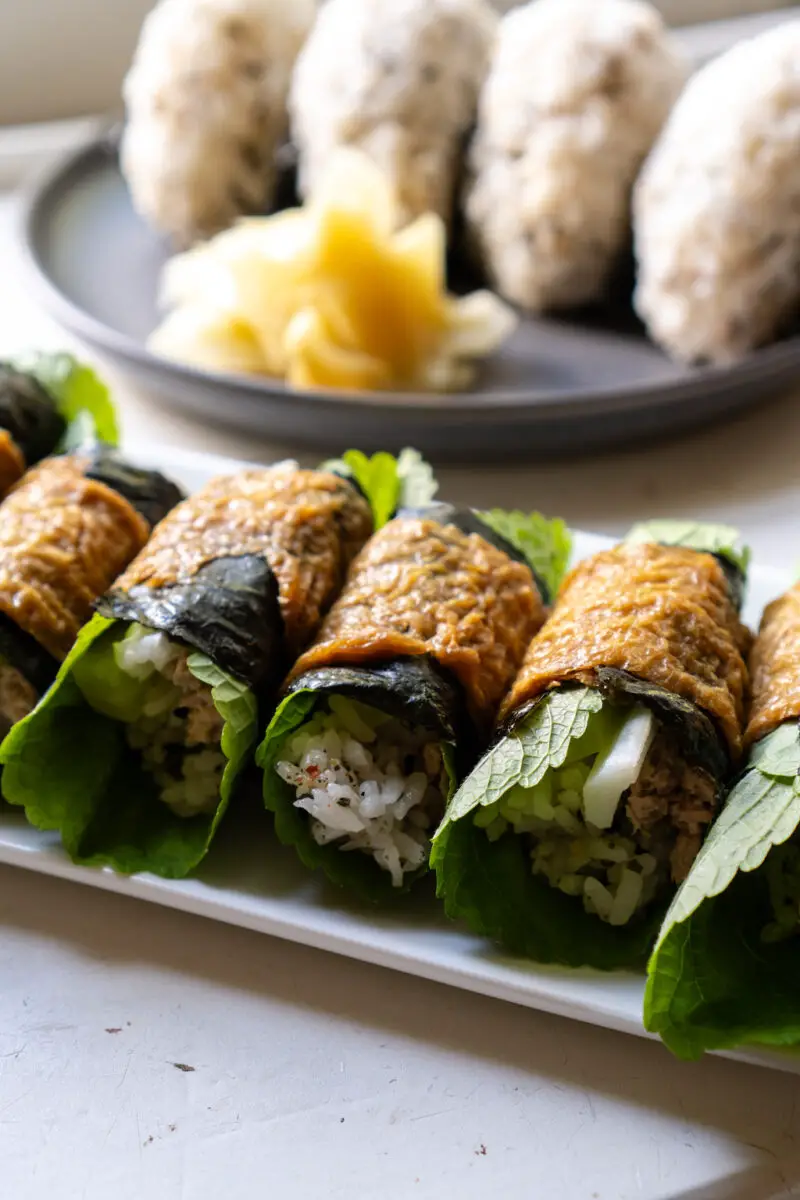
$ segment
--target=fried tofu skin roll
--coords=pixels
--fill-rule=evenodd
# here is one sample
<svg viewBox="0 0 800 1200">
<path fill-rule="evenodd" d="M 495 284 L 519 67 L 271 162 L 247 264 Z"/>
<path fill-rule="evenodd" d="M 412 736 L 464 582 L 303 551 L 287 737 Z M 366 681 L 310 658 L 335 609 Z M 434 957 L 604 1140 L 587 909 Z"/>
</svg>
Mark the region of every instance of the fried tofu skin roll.
<svg viewBox="0 0 800 1200">
<path fill-rule="evenodd" d="M 676 886 L 686 875 L 717 812 L 725 785 L 741 754 L 748 676 L 745 658 L 750 636 L 739 620 L 743 560 L 734 549 L 735 531 L 690 526 L 691 545 L 667 545 L 641 538 L 673 538 L 673 528 L 660 525 L 634 530 L 632 540 L 582 561 L 565 580 L 549 622 L 531 644 L 519 674 L 502 707 L 497 740 L 451 803 L 434 843 L 433 858 L 447 909 L 514 951 L 544 961 L 609 968 L 640 963 L 654 939 L 659 920 Z"/>
<path fill-rule="evenodd" d="M 258 753 L 266 806 L 274 812 L 278 836 L 296 849 L 307 866 L 322 869 L 330 879 L 375 902 L 409 887 L 427 868 L 430 839 L 458 777 L 489 731 L 500 703 L 522 660 L 528 641 L 544 622 L 549 589 L 534 572 L 520 541 L 512 542 L 496 516 L 437 504 L 397 516 L 371 539 L 354 563 L 344 589 L 311 648 L 294 664 L 282 706 L 278 709 Z M 566 536 L 562 525 L 531 514 L 539 547 L 544 548 Z"/>
</svg>

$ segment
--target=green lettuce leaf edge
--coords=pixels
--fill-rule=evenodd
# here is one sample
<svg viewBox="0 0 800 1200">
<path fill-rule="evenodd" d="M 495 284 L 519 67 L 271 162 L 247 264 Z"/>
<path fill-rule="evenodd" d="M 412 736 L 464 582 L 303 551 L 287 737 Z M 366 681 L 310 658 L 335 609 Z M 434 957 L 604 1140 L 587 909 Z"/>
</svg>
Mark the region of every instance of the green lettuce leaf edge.
<svg viewBox="0 0 800 1200">
<path fill-rule="evenodd" d="M 67 424 L 67 430 L 58 448 L 58 452 L 72 452 L 93 441 L 99 441 L 115 448 L 119 443 L 119 430 L 115 408 L 109 389 L 94 369 L 68 353 L 29 352 L 13 359 L 14 368 L 30 375 L 49 393 Z"/>
<path fill-rule="evenodd" d="M 518 549 L 525 557 L 535 574 L 545 583 L 551 599 L 556 596 L 566 573 L 572 551 L 572 535 L 566 523 L 558 518 L 549 519 L 538 512 L 527 513 L 517 510 L 492 509 L 476 511 L 481 520 Z"/>
<path fill-rule="evenodd" d="M 746 879 L 756 879 L 771 850 L 789 840 L 800 825 L 800 734 L 796 721 L 780 726 L 755 746 L 748 764 L 711 829 L 686 879 L 678 890 L 666 914 L 649 962 L 644 1004 L 644 1028 L 658 1035 L 679 1058 L 698 1058 L 705 1050 L 728 1048 L 746 1041 L 779 1044 L 800 1038 L 800 1002 L 794 1019 L 787 1013 L 787 1026 L 768 1029 L 769 1021 L 756 987 L 749 1021 L 747 1017 L 747 979 L 736 975 L 744 960 L 738 956 L 749 938 L 750 949 L 744 955 L 762 972 L 769 969 L 769 957 L 783 952 L 758 945 L 758 932 L 741 906 L 753 892 Z M 732 930 L 731 953 L 724 948 L 720 939 Z M 726 995 L 736 998 L 736 1004 L 728 1004 Z M 723 908 L 729 916 L 722 922 Z"/>
<path fill-rule="evenodd" d="M 568 687 L 548 692 L 520 725 L 493 745 L 455 794 L 433 841 L 431 863 L 437 877 L 437 892 L 450 919 L 465 921 L 473 932 L 492 941 L 513 954 L 545 963 L 610 970 L 644 966 L 662 913 L 653 913 L 628 927 L 612 928 L 585 913 L 580 900 L 560 893 L 532 871 L 524 841 L 510 830 L 493 842 L 469 818 L 479 807 L 492 804 L 516 784 L 533 788 L 549 770 L 562 767 L 574 746 L 587 732 L 591 716 L 601 710 L 604 701 L 596 689 Z"/>
<path fill-rule="evenodd" d="M 197 867 L 207 853 L 253 747 L 259 727 L 256 698 L 250 689 L 218 668 L 202 654 L 190 654 L 188 664 L 193 675 L 210 686 L 214 704 L 223 720 L 222 749 L 227 759 L 215 812 L 186 819 L 175 816 L 158 798 L 155 784 L 126 745 L 122 724 L 91 709 L 73 676 L 74 665 L 101 637 L 123 634 L 127 623 L 95 615 L 83 629 L 51 688 L 32 712 L 12 729 L 0 747 L 3 795 L 9 803 L 23 808 L 30 823 L 40 829 L 58 831 L 67 854 L 79 865 L 108 866 L 125 875 L 147 871 L 165 878 L 181 878 Z"/>
<path fill-rule="evenodd" d="M 393 517 L 398 509 L 405 507 L 421 507 L 431 502 L 438 491 L 438 485 L 431 467 L 414 448 L 405 448 L 396 457 L 387 452 L 381 451 L 369 456 L 357 449 L 347 450 L 340 459 L 325 462 L 322 467 L 354 480 L 367 499 L 372 509 L 375 529 L 379 529 Z"/>
<path fill-rule="evenodd" d="M 751 554 L 749 547 L 739 545 L 740 531 L 728 525 L 673 519 L 655 519 L 634 525 L 624 539 L 626 543 L 655 543 L 671 546 L 679 546 L 721 556 L 725 558 L 746 576 L 750 562 Z"/>
</svg>

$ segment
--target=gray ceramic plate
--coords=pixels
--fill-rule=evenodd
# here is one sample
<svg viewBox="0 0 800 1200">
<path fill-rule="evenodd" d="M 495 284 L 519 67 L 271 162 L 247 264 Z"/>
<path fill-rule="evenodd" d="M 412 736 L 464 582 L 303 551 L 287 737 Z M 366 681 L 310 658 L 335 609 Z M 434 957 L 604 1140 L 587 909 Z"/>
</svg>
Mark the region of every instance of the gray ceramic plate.
<svg viewBox="0 0 800 1200">
<path fill-rule="evenodd" d="M 44 305 L 60 323 L 168 403 L 204 419 L 311 446 L 341 450 L 345 444 L 392 449 L 411 444 L 437 459 L 479 460 L 578 454 L 624 443 L 655 440 L 723 416 L 781 390 L 800 377 L 800 338 L 796 337 L 759 352 L 734 368 L 690 370 L 672 362 L 646 340 L 624 300 L 615 309 L 570 321 L 525 320 L 509 343 L 486 366 L 475 390 L 455 395 L 294 392 L 271 380 L 208 373 L 178 366 L 149 354 L 144 343 L 157 321 L 157 281 L 168 249 L 134 214 L 119 168 L 114 137 L 98 141 L 66 159 L 37 183 L 24 206 L 23 242 L 31 280 Z"/>
</svg>

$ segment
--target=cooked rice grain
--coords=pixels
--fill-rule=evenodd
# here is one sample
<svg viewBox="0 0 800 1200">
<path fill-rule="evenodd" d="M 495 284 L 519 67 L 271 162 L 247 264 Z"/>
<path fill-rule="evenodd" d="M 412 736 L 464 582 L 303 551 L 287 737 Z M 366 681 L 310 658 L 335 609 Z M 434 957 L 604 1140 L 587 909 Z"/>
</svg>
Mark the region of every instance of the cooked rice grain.
<svg viewBox="0 0 800 1200">
<path fill-rule="evenodd" d="M 275 770 L 296 792 L 295 806 L 309 814 L 313 836 L 320 846 L 336 842 L 341 850 L 370 854 L 381 869 L 390 873 L 393 887 L 402 887 L 405 876 L 418 870 L 427 860 L 431 834 L 443 811 L 448 781 L 436 735 L 420 727 L 408 725 L 364 705 L 335 696 L 287 741 Z"/>
<path fill-rule="evenodd" d="M 138 680 L 149 679 L 152 687 L 140 718 L 126 727 L 128 744 L 141 754 L 143 764 L 155 780 L 160 790 L 160 798 L 178 817 L 189 817 L 214 812 L 218 803 L 222 776 L 226 761 L 220 746 L 223 722 L 213 703 L 210 687 L 196 678 L 188 668 L 189 650 L 171 641 L 168 635 L 133 625 L 131 631 L 115 647 L 115 657 L 119 667 Z"/>
</svg>

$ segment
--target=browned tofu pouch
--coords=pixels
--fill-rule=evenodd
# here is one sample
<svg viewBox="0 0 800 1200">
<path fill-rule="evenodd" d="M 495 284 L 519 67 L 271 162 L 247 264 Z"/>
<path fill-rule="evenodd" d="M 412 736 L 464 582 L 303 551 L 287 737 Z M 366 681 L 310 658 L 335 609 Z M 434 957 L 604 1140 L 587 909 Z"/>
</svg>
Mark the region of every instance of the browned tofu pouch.
<svg viewBox="0 0 800 1200">
<path fill-rule="evenodd" d="M 490 726 L 518 667 L 531 636 L 543 625 L 547 610 L 530 569 L 497 541 L 491 542 L 488 528 L 481 533 L 421 516 L 399 516 L 371 539 L 353 566 L 346 585 L 310 649 L 296 663 L 289 678 L 292 686 L 308 671 L 338 666 L 359 667 L 405 658 L 428 658 L 460 683 L 470 713 L 480 727 Z"/>
<path fill-rule="evenodd" d="M 547 591 L 520 547 L 490 524 L 491 515 L 440 503 L 404 511 L 377 532 L 354 561 L 344 587 L 311 647 L 296 661 L 285 687 L 285 696 L 258 751 L 266 806 L 275 814 L 277 835 L 296 848 L 306 865 L 323 869 L 330 879 L 374 902 L 404 891 L 426 870 L 430 837 L 457 782 L 487 742 L 502 699 L 521 664 L 528 643 L 547 618 Z M 545 542 L 551 537 L 551 523 L 532 513 Z"/>
<path fill-rule="evenodd" d="M 800 584 L 796 584 L 792 589 L 768 605 L 763 615 L 759 635 L 754 644 L 751 659 L 752 700 L 746 731 L 746 742 L 750 745 L 768 734 L 785 721 L 800 718 Z"/>
<path fill-rule="evenodd" d="M 8 491 L 21 477 L 25 469 L 25 458 L 9 431 L 0 428 L 0 496 L 4 496 Z"/>
<path fill-rule="evenodd" d="M 349 482 L 325 471 L 301 470 L 291 463 L 214 479 L 179 506 L 159 525 L 147 546 L 98 605 L 100 614 L 157 629 L 208 655 L 220 667 L 259 690 L 277 682 L 315 634 L 321 620 L 342 587 L 349 563 L 373 530 L 370 506 Z"/>
<path fill-rule="evenodd" d="M 706 1050 L 759 1045 L 796 1050 L 800 1039 L 800 802 L 800 582 L 765 608 L 750 658 L 752 696 L 745 733 L 746 760 L 687 879 L 667 913 L 649 964 L 644 1010 L 644 1024 L 681 1057 L 697 1058 Z"/>
<path fill-rule="evenodd" d="M 133 469 L 114 452 L 101 447 L 91 452 L 48 458 L 27 472 L 0 504 L 0 724 L 6 729 L 27 714 L 54 677 L 59 662 L 68 654 L 82 626 L 91 615 L 93 604 L 145 545 L 152 525 L 180 499 L 181 491 L 157 473 Z"/>
<path fill-rule="evenodd" d="M 723 566 L 715 556 L 680 547 L 644 543 L 623 544 L 581 562 L 565 580 L 553 616 L 540 636 L 531 644 L 520 672 L 502 707 L 505 720 L 552 685 L 573 681 L 594 685 L 601 670 L 623 671 L 694 704 L 714 721 L 734 761 L 740 756 L 748 676 L 744 658 L 752 637 L 739 618 Z"/>
<path fill-rule="evenodd" d="M 528 648 L 516 680 L 502 703 L 497 739 L 456 796 L 434 841 L 432 860 L 448 911 L 512 950 L 540 960 L 608 968 L 642 962 L 670 894 L 689 871 L 718 809 L 728 780 L 741 757 L 749 685 L 746 658 L 752 637 L 739 618 L 747 555 L 726 546 L 734 530 L 658 521 L 633 530 L 628 541 L 585 558 L 565 577 L 550 618 Z M 661 544 L 658 535 L 691 538 L 690 544 Z M 701 538 L 731 554 L 706 551 Z"/>
</svg>

